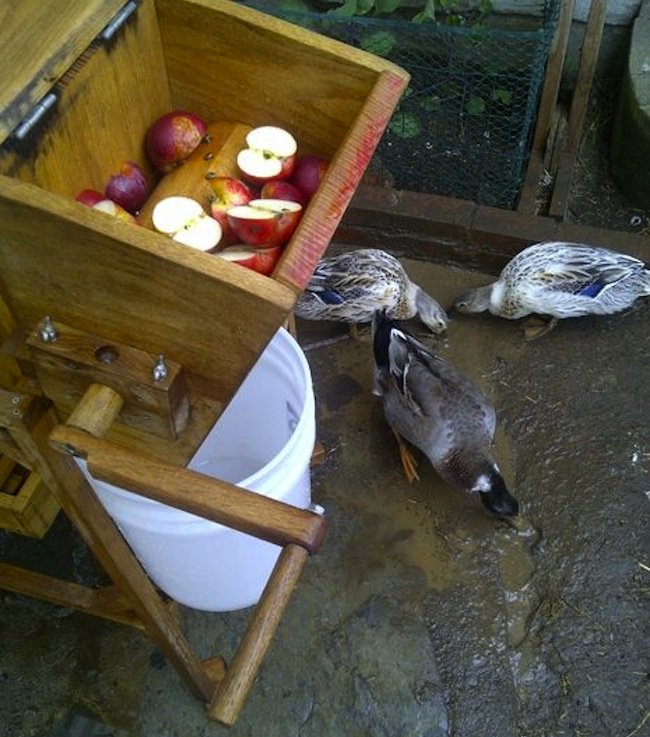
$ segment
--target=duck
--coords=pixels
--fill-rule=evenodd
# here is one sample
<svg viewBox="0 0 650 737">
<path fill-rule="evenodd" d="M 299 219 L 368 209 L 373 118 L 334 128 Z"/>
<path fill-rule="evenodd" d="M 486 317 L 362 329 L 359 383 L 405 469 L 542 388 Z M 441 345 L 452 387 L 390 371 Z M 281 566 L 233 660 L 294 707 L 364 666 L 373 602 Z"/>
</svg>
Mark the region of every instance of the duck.
<svg viewBox="0 0 650 737">
<path fill-rule="evenodd" d="M 297 300 L 293 310 L 296 316 L 309 320 L 327 320 L 349 323 L 352 336 L 357 337 L 356 325 L 360 323 L 371 323 L 375 311 L 385 309 L 389 317 L 400 320 L 408 320 L 417 316 L 434 334 L 442 334 L 448 327 L 448 318 L 446 312 L 436 300 L 411 280 L 405 269 L 396 257 L 381 249 L 373 248 L 363 248 L 320 259 L 306 288 Z"/>
<path fill-rule="evenodd" d="M 482 392 L 447 360 L 432 351 L 382 310 L 375 313 L 372 324 L 374 365 L 373 376 L 373 393 L 382 399 L 384 417 L 397 439 L 403 467 L 409 481 L 418 480 L 417 463 L 405 441 L 421 451 L 428 459 L 440 477 L 454 487 L 470 493 L 478 493 L 483 504 L 492 514 L 502 518 L 515 518 L 519 513 L 519 504 L 510 492 L 492 452 L 496 423 L 496 411 Z"/>
<path fill-rule="evenodd" d="M 471 290 L 454 299 L 453 309 L 462 313 L 479 313 L 488 310 L 494 315 L 508 319 L 516 319 L 535 314 L 551 318 L 543 329 L 531 333 L 536 338 L 552 329 L 560 319 L 590 315 L 613 314 L 629 308 L 639 297 L 650 296 L 650 272 L 639 259 L 601 247 L 561 241 L 547 241 L 528 246 L 508 262 L 495 282 Z"/>
</svg>

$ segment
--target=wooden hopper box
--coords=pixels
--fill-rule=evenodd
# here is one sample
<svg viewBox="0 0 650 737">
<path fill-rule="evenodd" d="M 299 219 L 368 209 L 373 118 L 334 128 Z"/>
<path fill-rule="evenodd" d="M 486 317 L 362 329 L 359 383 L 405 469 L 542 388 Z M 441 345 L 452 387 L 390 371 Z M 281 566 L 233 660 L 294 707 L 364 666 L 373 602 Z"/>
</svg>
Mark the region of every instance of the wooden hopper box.
<svg viewBox="0 0 650 737">
<path fill-rule="evenodd" d="M 306 556 L 317 549 L 323 528 L 315 514 L 275 503 L 276 528 L 268 521 L 269 501 L 214 479 L 216 502 L 178 497 L 175 472 L 185 465 L 279 327 L 285 323 L 343 215 L 408 81 L 408 73 L 387 61 L 226 0 L 73 0 L 63 3 L 17 0 L 4 13 L 0 30 L 0 387 L 9 402 L 36 398 L 45 408 L 38 436 L 20 435 L 40 471 L 52 470 L 60 502 L 116 585 L 100 596 L 0 565 L 0 585 L 144 628 L 204 701 L 212 701 L 210 715 L 227 723 L 233 722 Z M 85 187 L 101 190 L 124 161 L 137 161 L 155 181 L 144 147 L 145 131 L 158 116 L 182 108 L 218 125 L 216 160 L 234 173 L 234 156 L 248 128 L 273 124 L 291 131 L 299 145 L 298 154 L 316 154 L 330 160 L 329 170 L 270 278 L 180 244 L 146 227 L 127 223 L 77 203 L 74 198 Z M 246 639 L 216 694 L 214 684 L 224 677 L 223 667 L 197 662 L 178 630 L 178 624 L 147 579 L 71 459 L 53 449 L 47 439 L 70 451 L 79 443 L 109 477 L 117 449 L 125 452 L 125 466 L 149 469 L 152 480 L 166 472 L 168 503 L 222 523 L 224 501 L 235 498 L 224 523 L 284 546 L 284 552 L 254 616 L 255 635 Z M 170 375 L 162 382 L 152 378 L 152 368 L 162 354 Z M 143 475 L 138 492 L 159 499 Z M 47 342 L 52 324 L 58 340 Z"/>
</svg>

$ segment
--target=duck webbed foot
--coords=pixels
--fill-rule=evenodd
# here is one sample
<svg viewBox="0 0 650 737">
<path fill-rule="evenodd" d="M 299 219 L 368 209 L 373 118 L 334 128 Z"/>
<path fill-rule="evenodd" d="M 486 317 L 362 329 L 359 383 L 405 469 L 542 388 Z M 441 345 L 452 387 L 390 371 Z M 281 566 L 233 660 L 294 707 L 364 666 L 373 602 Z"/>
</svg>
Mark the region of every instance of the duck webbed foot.
<svg viewBox="0 0 650 737">
<path fill-rule="evenodd" d="M 396 438 L 404 471 L 408 481 L 411 483 L 415 480 L 420 481 L 419 476 L 416 470 L 417 466 L 417 461 L 397 431 L 392 426 L 391 429 Z"/>
<path fill-rule="evenodd" d="M 526 341 L 530 341 L 535 340 L 550 332 L 558 323 L 558 319 L 554 317 L 549 318 L 535 317 L 530 317 L 523 321 L 524 336 Z"/>
</svg>

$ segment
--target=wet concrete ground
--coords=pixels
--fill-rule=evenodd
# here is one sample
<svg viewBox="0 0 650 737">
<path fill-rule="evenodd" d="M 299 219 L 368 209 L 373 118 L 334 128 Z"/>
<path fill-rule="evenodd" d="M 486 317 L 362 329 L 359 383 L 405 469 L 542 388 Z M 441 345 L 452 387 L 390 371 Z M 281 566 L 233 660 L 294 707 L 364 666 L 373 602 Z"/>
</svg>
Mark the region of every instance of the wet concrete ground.
<svg viewBox="0 0 650 737">
<path fill-rule="evenodd" d="M 396 444 L 371 389 L 371 344 L 346 339 L 344 327 L 299 323 L 299 336 L 312 369 L 317 403 L 317 432 L 327 451 L 326 463 L 314 469 L 312 499 L 324 506 L 331 525 L 324 547 L 308 564 L 238 722 L 230 730 L 206 719 L 205 712 L 153 645 L 134 630 L 7 593 L 0 608 L 0 736 L 5 737 L 56 737 L 72 733 L 73 714 L 91 719 L 78 734 L 129 737 L 199 737 L 229 733 L 235 737 L 635 737 L 648 736 L 648 638 L 650 455 L 648 360 L 650 303 L 639 304 L 626 315 L 566 321 L 537 342 L 525 343 L 520 325 L 488 316 L 458 316 L 437 348 L 478 383 L 497 406 L 499 422 L 496 454 L 505 476 L 539 537 L 525 536 L 486 514 L 479 500 L 446 487 L 420 457 L 420 482 L 410 485 L 402 473 Z M 211 614 L 183 609 L 189 640 L 200 657 L 232 654 L 250 612 Z M 446 305 L 465 287 L 489 281 L 489 277 L 417 261 L 404 262 L 414 279 Z M 87 582 L 95 575 L 82 545 L 60 520 L 45 542 L 46 559 L 67 547 L 73 556 L 72 577 Z M 0 557 L 40 555 L 0 532 Z"/>
</svg>

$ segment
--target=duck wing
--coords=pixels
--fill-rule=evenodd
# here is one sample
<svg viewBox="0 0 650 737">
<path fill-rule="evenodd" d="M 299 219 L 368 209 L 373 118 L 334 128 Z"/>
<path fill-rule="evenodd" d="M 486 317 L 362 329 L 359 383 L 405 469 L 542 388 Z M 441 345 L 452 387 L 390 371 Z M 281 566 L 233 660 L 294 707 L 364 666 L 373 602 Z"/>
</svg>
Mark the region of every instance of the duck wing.
<svg viewBox="0 0 650 737">
<path fill-rule="evenodd" d="M 490 447 L 496 426 L 496 412 L 487 399 L 470 380 L 453 367 L 448 361 L 434 354 L 412 336 L 399 330 L 393 330 L 389 349 L 390 373 L 404 407 L 409 410 L 424 432 L 438 434 L 440 446 L 437 450 L 441 455 L 453 448 L 468 447 Z"/>
<path fill-rule="evenodd" d="M 595 298 L 604 291 L 625 280 L 635 273 L 642 271 L 645 267 L 643 262 L 633 257 L 596 247 L 577 244 L 551 243 L 538 245 L 524 250 L 520 264 L 513 263 L 513 269 L 507 276 L 514 280 L 521 279 L 534 283 L 541 288 L 573 295 Z"/>
<path fill-rule="evenodd" d="M 380 249 L 360 249 L 333 257 L 322 259 L 317 266 L 304 292 L 297 301 L 296 314 L 307 318 L 320 309 L 324 314 L 329 313 L 361 322 L 370 320 L 376 310 L 392 307 L 398 300 L 403 279 L 401 266 L 395 258 Z"/>
</svg>

